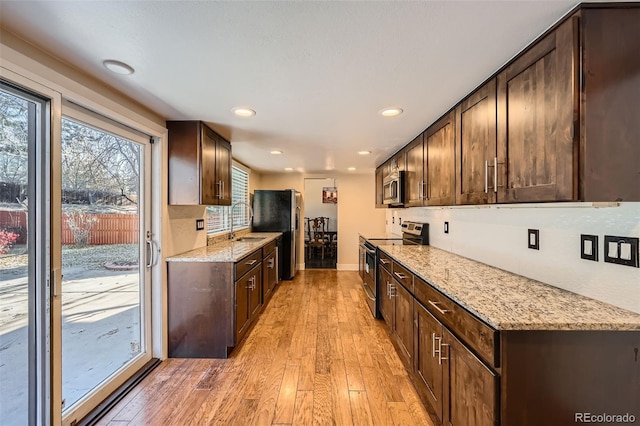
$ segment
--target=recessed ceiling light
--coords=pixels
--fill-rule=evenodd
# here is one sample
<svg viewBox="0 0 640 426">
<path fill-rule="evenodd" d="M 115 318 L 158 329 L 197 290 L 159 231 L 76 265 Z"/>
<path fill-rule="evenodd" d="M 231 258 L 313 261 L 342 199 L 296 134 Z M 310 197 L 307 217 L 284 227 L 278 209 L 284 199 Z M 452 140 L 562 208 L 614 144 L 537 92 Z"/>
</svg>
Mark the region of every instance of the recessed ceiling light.
<svg viewBox="0 0 640 426">
<path fill-rule="evenodd" d="M 250 117 L 255 115 L 256 114 L 255 110 L 249 108 L 241 107 L 237 107 L 232 109 L 233 113 L 238 116 L 243 117 Z"/>
<path fill-rule="evenodd" d="M 399 115 L 403 113 L 403 109 L 402 109 L 398 107 L 388 107 L 390 108 L 385 108 L 379 111 L 379 114 L 383 116 L 384 117 L 394 117 Z"/>
<path fill-rule="evenodd" d="M 356 167 L 348 167 L 348 169 L 346 170 L 351 171 L 355 171 L 356 169 Z"/>
<path fill-rule="evenodd" d="M 367 155 L 371 154 L 371 151 L 366 151 L 362 150 L 364 151 L 358 151 L 358 154 L 361 155 Z"/>
<path fill-rule="evenodd" d="M 286 166 L 285 171 L 293 171 L 293 168 L 289 167 L 287 167 Z"/>
<path fill-rule="evenodd" d="M 273 150 L 269 152 L 274 155 L 279 155 L 283 153 L 282 151 L 278 150 Z"/>
<path fill-rule="evenodd" d="M 106 60 L 102 63 L 107 69 L 115 73 L 122 75 L 131 75 L 136 71 L 132 67 L 127 64 L 120 61 L 114 60 Z"/>
</svg>

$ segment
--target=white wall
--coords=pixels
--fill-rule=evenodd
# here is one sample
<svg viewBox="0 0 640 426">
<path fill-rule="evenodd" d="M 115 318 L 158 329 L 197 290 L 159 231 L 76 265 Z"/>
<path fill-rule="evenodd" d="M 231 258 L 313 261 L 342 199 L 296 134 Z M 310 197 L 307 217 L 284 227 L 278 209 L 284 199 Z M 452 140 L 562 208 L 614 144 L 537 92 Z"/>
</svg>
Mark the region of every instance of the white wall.
<svg viewBox="0 0 640 426">
<path fill-rule="evenodd" d="M 399 221 L 411 220 L 428 222 L 430 226 L 430 245 L 442 249 L 561 288 L 619 306 L 640 313 L 640 268 L 604 263 L 604 235 L 640 237 L 640 203 L 622 203 L 617 207 L 595 207 L 590 203 L 553 204 L 435 208 L 419 208 L 388 210 L 386 216 L 387 232 L 401 233 Z M 593 234 L 599 237 L 599 262 L 589 261 L 580 258 L 580 234 Z M 527 232 L 529 228 L 540 229 L 540 251 L 527 248 Z M 449 221 L 450 234 L 443 234 L 443 223 Z"/>
<path fill-rule="evenodd" d="M 331 173 L 320 175 L 293 173 L 262 173 L 261 189 L 295 189 L 304 194 L 305 178 L 330 178 L 335 180 L 338 191 L 337 216 L 338 230 L 338 251 L 337 270 L 357 270 L 358 264 L 358 233 L 360 232 L 371 235 L 385 232 L 384 218 L 386 210 L 374 208 L 375 192 L 375 185 L 374 172 L 363 174 L 351 174 Z M 303 199 L 303 218 L 306 214 L 305 212 L 307 200 Z M 303 252 L 299 254 L 299 259 L 304 259 Z M 301 250 L 304 246 L 301 240 Z M 302 232 L 300 238 L 304 238 Z M 302 269 L 305 265 L 299 265 Z"/>
<path fill-rule="evenodd" d="M 328 228 L 325 230 L 332 231 L 337 231 L 337 204 L 322 202 L 322 191 L 324 187 L 337 187 L 335 179 L 329 178 L 323 178 L 319 179 L 315 178 L 307 178 L 304 182 L 304 191 L 303 195 L 305 204 L 304 217 L 312 218 L 321 217 L 325 217 L 329 218 Z M 338 187 L 338 199 L 340 202 L 340 191 Z"/>
</svg>

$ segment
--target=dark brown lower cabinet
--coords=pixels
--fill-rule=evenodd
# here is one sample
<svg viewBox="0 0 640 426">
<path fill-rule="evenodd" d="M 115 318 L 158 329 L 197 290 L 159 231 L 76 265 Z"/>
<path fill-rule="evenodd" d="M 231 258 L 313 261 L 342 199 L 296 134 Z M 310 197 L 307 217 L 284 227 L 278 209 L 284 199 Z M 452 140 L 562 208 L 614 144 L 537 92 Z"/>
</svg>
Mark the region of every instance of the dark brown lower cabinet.
<svg viewBox="0 0 640 426">
<path fill-rule="evenodd" d="M 444 400 L 446 424 L 454 426 L 494 426 L 498 424 L 499 413 L 498 408 L 499 376 L 487 367 L 462 343 L 449 332 L 445 330 L 438 354 L 442 360 L 444 383 Z"/>
<path fill-rule="evenodd" d="M 386 268 L 379 266 L 380 279 L 379 282 L 381 287 L 378 291 L 378 297 L 380 305 L 380 312 L 386 323 L 394 345 L 402 361 L 406 368 L 411 369 L 413 362 L 413 311 L 414 299 L 411 293 L 401 284 L 396 280 Z M 381 294 L 384 290 L 385 294 Z"/>
<path fill-rule="evenodd" d="M 263 259 L 263 249 L 259 248 L 235 263 L 230 262 L 168 261 L 168 346 L 169 357 L 192 358 L 227 358 L 231 352 L 245 337 L 269 300 L 278 283 L 277 264 L 277 253 L 274 242 L 265 247 L 266 255 Z"/>
<path fill-rule="evenodd" d="M 263 258 L 263 303 L 266 304 L 270 300 L 276 285 L 278 284 L 277 257 L 276 251 L 275 249 L 272 251 Z"/>
<path fill-rule="evenodd" d="M 414 382 L 421 398 L 427 402 L 427 406 L 441 423 L 443 420 L 443 370 L 441 362 L 437 355 L 438 344 L 444 333 L 443 325 L 425 308 L 419 303 L 415 303 L 414 332 L 414 370 L 415 378 Z"/>
</svg>

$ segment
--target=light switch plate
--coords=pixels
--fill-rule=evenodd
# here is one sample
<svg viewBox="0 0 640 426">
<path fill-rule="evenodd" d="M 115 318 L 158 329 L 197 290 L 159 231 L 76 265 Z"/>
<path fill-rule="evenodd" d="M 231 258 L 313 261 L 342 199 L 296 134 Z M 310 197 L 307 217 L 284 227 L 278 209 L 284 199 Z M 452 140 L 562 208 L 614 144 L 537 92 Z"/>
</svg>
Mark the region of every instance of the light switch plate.
<svg viewBox="0 0 640 426">
<path fill-rule="evenodd" d="M 636 237 L 613 236 L 605 235 L 604 238 L 604 244 L 605 248 L 604 259 L 605 262 L 635 267 L 640 267 L 639 258 L 639 243 L 640 239 Z"/>
<path fill-rule="evenodd" d="M 587 260 L 598 261 L 598 254 L 599 250 L 598 243 L 598 236 L 596 235 L 581 234 L 581 258 Z"/>
<path fill-rule="evenodd" d="M 532 249 L 539 250 L 539 230 L 537 229 L 528 229 L 528 248 Z"/>
</svg>

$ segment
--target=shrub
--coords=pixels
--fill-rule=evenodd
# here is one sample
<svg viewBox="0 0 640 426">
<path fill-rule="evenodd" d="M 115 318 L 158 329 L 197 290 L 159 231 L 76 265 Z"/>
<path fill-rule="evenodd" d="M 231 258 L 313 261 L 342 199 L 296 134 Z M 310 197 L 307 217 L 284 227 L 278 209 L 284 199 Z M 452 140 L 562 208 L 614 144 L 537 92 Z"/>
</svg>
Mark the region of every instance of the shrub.
<svg viewBox="0 0 640 426">
<path fill-rule="evenodd" d="M 90 230 L 98 220 L 97 218 L 92 215 L 83 213 L 74 213 L 72 214 L 68 214 L 66 218 L 68 224 L 74 236 L 75 246 L 80 248 L 85 247 L 89 244 L 89 240 Z"/>
<path fill-rule="evenodd" d="M 6 254 L 11 248 L 20 235 L 16 233 L 4 230 L 0 230 L 0 254 Z"/>
</svg>

